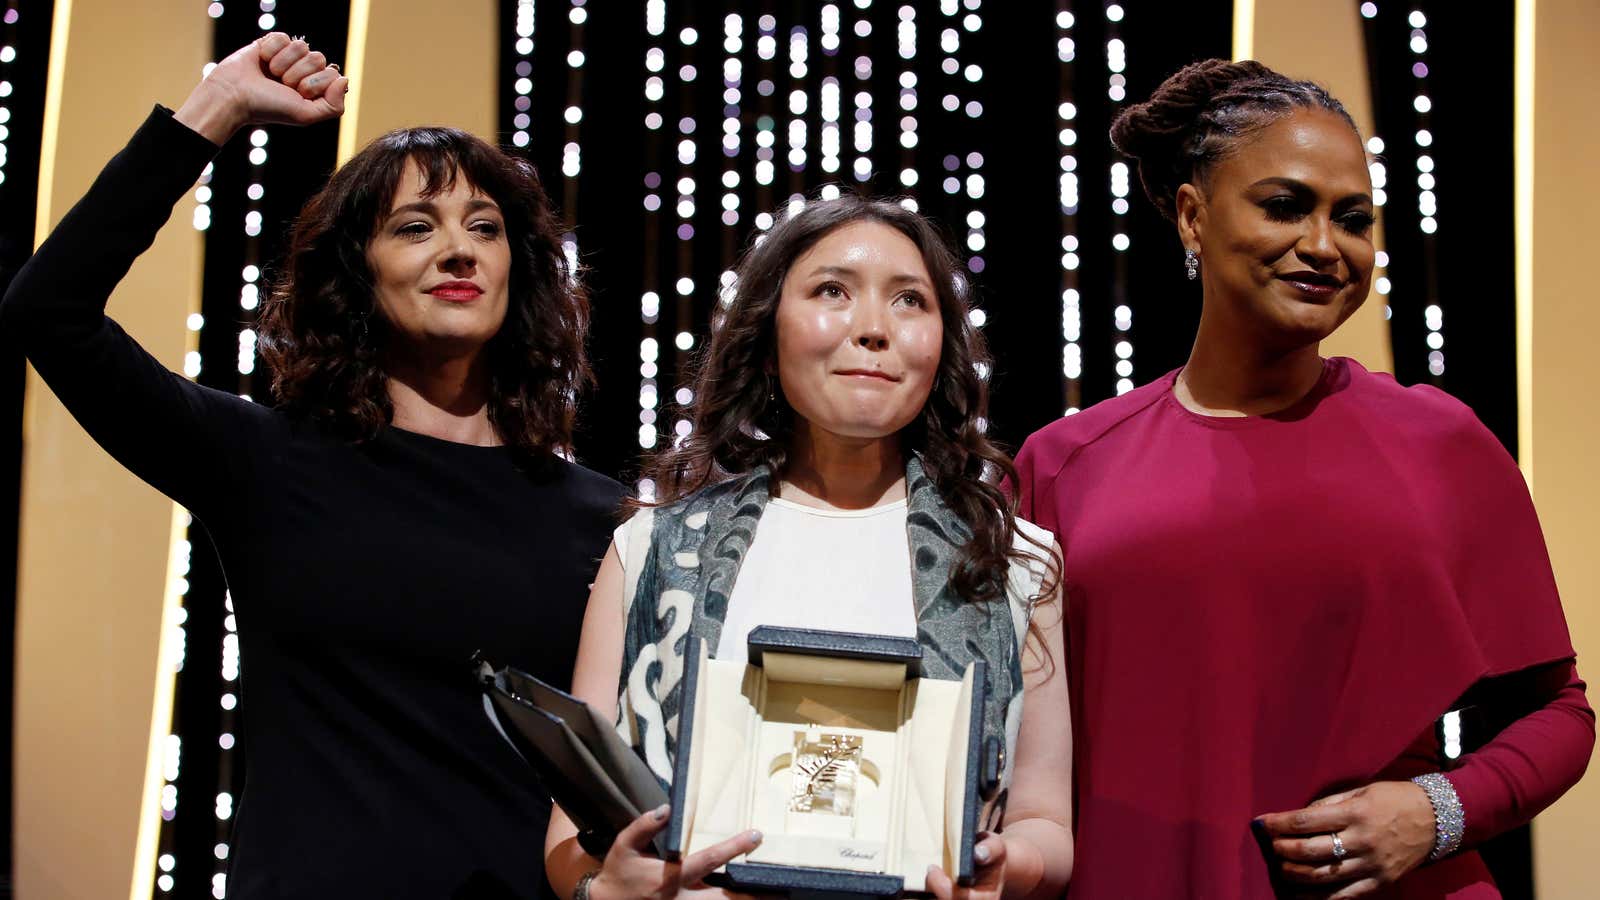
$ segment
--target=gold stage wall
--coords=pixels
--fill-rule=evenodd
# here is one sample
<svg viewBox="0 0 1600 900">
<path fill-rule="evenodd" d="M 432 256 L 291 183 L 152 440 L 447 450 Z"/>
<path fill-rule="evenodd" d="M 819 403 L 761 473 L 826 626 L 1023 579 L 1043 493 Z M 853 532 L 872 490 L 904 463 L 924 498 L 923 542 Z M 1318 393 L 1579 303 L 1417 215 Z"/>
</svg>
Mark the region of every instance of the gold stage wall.
<svg viewBox="0 0 1600 900">
<path fill-rule="evenodd" d="M 1595 100 L 1600 94 L 1600 69 L 1594 49 L 1600 41 L 1600 9 L 1590 0 L 1518 0 L 1517 162 L 1519 454 L 1538 508 L 1580 664 L 1594 686 L 1600 662 L 1600 555 L 1596 551 L 1596 510 L 1600 510 L 1600 475 L 1596 475 L 1596 447 L 1600 445 L 1600 412 L 1594 387 L 1594 340 L 1600 333 L 1600 306 L 1596 306 L 1592 210 L 1600 195 L 1600 170 L 1594 164 L 1594 149 L 1600 145 L 1600 119 Z M 1540 900 L 1596 896 L 1593 866 L 1600 820 L 1600 775 L 1592 759 L 1588 778 L 1534 822 L 1535 882 Z M 1600 703 L 1600 690 L 1590 689 L 1591 703 Z"/>
<path fill-rule="evenodd" d="M 160 662 L 175 509 L 171 502 L 133 478 L 93 443 L 30 370 L 27 383 L 17 596 L 14 843 L 16 890 L 18 897 L 96 900 L 149 891 L 154 875 L 161 746 L 170 713 L 171 667 Z M 41 163 L 37 231 L 41 239 L 83 192 L 158 100 L 175 107 L 195 82 L 208 58 L 212 23 L 194 3 L 171 2 L 139 4 L 101 0 L 56 0 Z M 162 362 L 180 369 L 188 337 L 184 319 L 198 304 L 202 237 L 180 213 L 113 294 L 112 307 L 122 324 Z"/>
</svg>

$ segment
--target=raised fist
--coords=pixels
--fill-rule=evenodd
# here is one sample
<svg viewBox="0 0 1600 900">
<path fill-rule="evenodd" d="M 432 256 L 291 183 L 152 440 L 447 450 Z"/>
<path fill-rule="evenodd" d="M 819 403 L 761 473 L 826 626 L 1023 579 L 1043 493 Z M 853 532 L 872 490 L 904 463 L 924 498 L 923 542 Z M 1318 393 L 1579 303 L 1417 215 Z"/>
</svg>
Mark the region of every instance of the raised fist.
<svg viewBox="0 0 1600 900">
<path fill-rule="evenodd" d="M 250 124 L 312 124 L 342 115 L 349 80 L 318 51 L 314 51 L 303 39 L 293 39 L 280 32 L 272 32 L 237 50 L 215 66 L 178 111 L 175 118 L 220 145 L 240 128 Z"/>
</svg>

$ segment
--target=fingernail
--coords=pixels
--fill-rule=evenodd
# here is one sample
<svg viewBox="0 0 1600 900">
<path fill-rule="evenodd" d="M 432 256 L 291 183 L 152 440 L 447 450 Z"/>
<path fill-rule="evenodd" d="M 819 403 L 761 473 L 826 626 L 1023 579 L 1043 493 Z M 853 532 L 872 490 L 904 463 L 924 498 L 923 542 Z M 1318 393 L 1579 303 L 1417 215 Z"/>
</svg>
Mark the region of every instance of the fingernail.
<svg viewBox="0 0 1600 900">
<path fill-rule="evenodd" d="M 663 804 L 654 810 L 653 813 L 655 820 L 660 821 L 666 819 L 670 811 L 670 804 Z"/>
<path fill-rule="evenodd" d="M 763 839 L 763 833 L 759 830 L 751 830 L 748 835 L 750 842 L 754 844 L 759 844 Z"/>
<path fill-rule="evenodd" d="M 988 847 L 981 844 L 974 849 L 974 856 L 977 862 L 981 864 L 985 864 L 989 862 L 991 854 Z"/>
<path fill-rule="evenodd" d="M 926 875 L 931 878 L 941 871 L 938 866 L 933 864 L 929 864 Z"/>
</svg>

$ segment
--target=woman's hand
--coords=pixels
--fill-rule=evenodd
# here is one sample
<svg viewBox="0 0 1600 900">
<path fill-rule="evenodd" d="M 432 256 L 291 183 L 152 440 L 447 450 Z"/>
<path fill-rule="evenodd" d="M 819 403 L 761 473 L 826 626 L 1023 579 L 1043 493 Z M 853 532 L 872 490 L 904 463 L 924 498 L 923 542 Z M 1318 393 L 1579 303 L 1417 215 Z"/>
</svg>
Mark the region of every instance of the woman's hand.
<svg viewBox="0 0 1600 900">
<path fill-rule="evenodd" d="M 312 124 L 342 115 L 349 80 L 303 40 L 274 31 L 237 50 L 215 66 L 174 115 L 176 119 L 220 146 L 238 130 L 248 124 Z"/>
<path fill-rule="evenodd" d="M 975 846 L 973 851 L 975 867 L 973 883 L 969 886 L 958 886 L 948 873 L 936 866 L 930 866 L 927 875 L 927 888 L 939 900 L 999 900 L 1004 889 L 1006 862 L 1006 845 L 1001 836 L 996 834 L 986 834 Z"/>
<path fill-rule="evenodd" d="M 1339 900 L 1367 895 L 1403 876 L 1426 860 L 1434 845 L 1436 824 L 1432 806 L 1422 788 L 1408 781 L 1385 781 L 1319 799 L 1304 809 L 1265 815 L 1258 820 L 1271 841 L 1279 874 L 1288 883 L 1323 886 L 1330 891 L 1324 895 Z M 1333 834 L 1337 834 L 1346 854 L 1341 860 L 1335 860 Z"/>
<path fill-rule="evenodd" d="M 698 898 L 741 898 L 746 896 L 703 885 L 703 878 L 736 857 L 749 852 L 761 843 L 761 834 L 754 831 L 744 832 L 688 856 L 677 862 L 668 862 L 651 855 L 649 849 L 651 840 L 668 822 L 669 807 L 664 805 L 639 817 L 619 833 L 603 862 L 601 870 L 589 885 L 590 900 L 666 900 L 679 897 Z"/>
</svg>

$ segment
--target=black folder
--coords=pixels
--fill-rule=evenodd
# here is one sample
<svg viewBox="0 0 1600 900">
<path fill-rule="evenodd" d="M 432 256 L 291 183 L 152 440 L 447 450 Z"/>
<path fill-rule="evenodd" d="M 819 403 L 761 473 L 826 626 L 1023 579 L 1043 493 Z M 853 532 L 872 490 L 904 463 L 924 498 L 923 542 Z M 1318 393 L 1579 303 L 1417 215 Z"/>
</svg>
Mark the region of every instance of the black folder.
<svg viewBox="0 0 1600 900">
<path fill-rule="evenodd" d="M 580 843 L 589 854 L 602 858 L 618 833 L 641 814 L 667 803 L 666 789 L 632 748 L 623 741 L 614 728 L 580 700 L 528 674 L 509 668 L 495 670 L 488 663 L 479 661 L 479 678 L 485 692 L 485 710 L 496 728 L 537 773 L 545 788 L 578 827 Z"/>
</svg>

